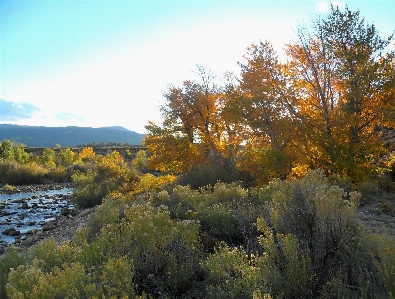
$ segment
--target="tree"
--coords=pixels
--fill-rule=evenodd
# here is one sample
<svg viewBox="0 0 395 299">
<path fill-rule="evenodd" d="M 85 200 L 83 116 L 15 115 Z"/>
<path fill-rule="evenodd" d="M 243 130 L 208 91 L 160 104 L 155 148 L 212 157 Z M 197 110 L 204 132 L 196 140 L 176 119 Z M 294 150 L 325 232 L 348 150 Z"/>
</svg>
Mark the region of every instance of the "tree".
<svg viewBox="0 0 395 299">
<path fill-rule="evenodd" d="M 238 64 L 241 66 L 241 75 L 239 89 L 240 97 L 239 101 L 240 103 L 239 112 L 242 116 L 247 129 L 246 136 L 246 144 L 244 153 L 240 163 L 241 169 L 245 170 L 257 180 L 266 182 L 274 177 L 279 177 L 284 179 L 290 171 L 291 167 L 291 159 L 287 150 L 290 140 L 290 128 L 292 123 L 286 108 L 290 105 L 292 98 L 287 86 L 283 65 L 279 62 L 277 54 L 269 42 L 261 42 L 257 45 L 252 45 L 244 56 L 246 62 Z"/>
<path fill-rule="evenodd" d="M 287 65 L 288 71 L 297 100 L 294 110 L 289 112 L 298 120 L 297 148 L 308 158 L 307 162 L 313 167 L 321 167 L 330 172 L 337 172 L 360 178 L 370 169 L 375 158 L 379 156 L 382 150 L 376 128 L 384 123 L 386 107 L 390 106 L 394 95 L 389 91 L 394 87 L 392 54 L 382 55 L 392 39 L 392 35 L 386 40 L 380 37 L 374 25 L 365 24 L 365 20 L 360 18 L 359 11 L 352 12 L 346 7 L 344 11 L 332 6 L 330 14 L 314 22 L 311 31 L 302 27 L 298 32 L 298 43 L 288 46 L 287 53 L 290 59 Z M 388 71 L 392 64 L 392 72 Z"/>
<path fill-rule="evenodd" d="M 59 164 L 63 166 L 69 166 L 76 162 L 78 159 L 78 155 L 71 150 L 70 148 L 65 148 L 67 149 L 60 149 L 57 155 L 57 159 L 56 159 L 58 163 Z"/>
<path fill-rule="evenodd" d="M 13 150 L 13 154 L 14 158 L 17 162 L 21 164 L 25 164 L 30 160 L 31 156 L 27 153 L 25 151 L 22 147 L 14 147 Z"/>
<path fill-rule="evenodd" d="M 55 151 L 51 148 L 45 148 L 43 151 L 42 158 L 42 162 L 47 169 L 54 168 L 56 167 L 55 158 L 56 160 L 56 155 Z"/>
<path fill-rule="evenodd" d="M 288 96 L 286 92 L 286 82 L 283 73 L 282 66 L 278 60 L 278 56 L 270 43 L 266 42 L 260 42 L 259 45 L 253 45 L 247 49 L 248 51 L 244 57 L 246 61 L 245 64 L 239 63 L 241 70 L 240 89 L 244 103 L 242 113 L 248 126 L 251 130 L 252 135 L 257 137 L 263 140 L 267 143 L 278 149 L 284 147 L 288 140 L 286 126 L 288 120 L 285 103 Z"/>
<path fill-rule="evenodd" d="M 0 147 L 0 160 L 4 161 L 10 159 L 14 157 L 14 155 L 12 143 L 10 140 L 5 139 L 1 142 Z"/>
<path fill-rule="evenodd" d="M 206 71 L 203 67 L 198 66 L 198 74 L 202 82 L 198 83 L 190 80 L 184 81 L 182 87 L 178 87 L 170 86 L 168 90 L 164 95 L 167 103 L 160 108 L 164 119 L 162 127 L 150 122 L 146 128 L 149 132 L 143 142 L 152 155 L 149 159 L 149 164 L 151 168 L 178 173 L 192 167 L 193 165 L 202 164 L 213 156 L 224 155 L 231 138 L 230 127 L 228 119 L 223 118 L 222 110 L 225 104 L 226 100 L 223 93 L 220 88 L 215 85 L 213 81 L 215 77 L 210 71 Z"/>
</svg>

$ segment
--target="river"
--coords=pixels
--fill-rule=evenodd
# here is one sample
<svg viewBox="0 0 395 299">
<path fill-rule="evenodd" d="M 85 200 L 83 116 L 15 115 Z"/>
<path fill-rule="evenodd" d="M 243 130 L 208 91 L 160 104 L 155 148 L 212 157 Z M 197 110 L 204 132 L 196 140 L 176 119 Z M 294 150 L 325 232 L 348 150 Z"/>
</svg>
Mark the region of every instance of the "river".
<svg viewBox="0 0 395 299">
<path fill-rule="evenodd" d="M 56 190 L 44 190 L 29 192 L 24 192 L 12 194 L 0 194 L 0 244 L 10 244 L 15 242 L 15 239 L 25 239 L 26 235 L 35 230 L 40 229 L 48 222 L 55 219 L 56 216 L 66 209 L 71 209 L 75 206 L 69 200 L 72 194 L 72 188 L 64 188 Z"/>
</svg>

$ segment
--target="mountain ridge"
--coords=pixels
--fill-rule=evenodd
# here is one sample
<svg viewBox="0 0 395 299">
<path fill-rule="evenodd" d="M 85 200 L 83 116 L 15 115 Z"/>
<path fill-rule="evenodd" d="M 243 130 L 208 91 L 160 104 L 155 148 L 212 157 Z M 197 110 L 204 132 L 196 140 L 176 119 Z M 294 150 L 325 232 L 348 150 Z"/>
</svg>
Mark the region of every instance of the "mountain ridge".
<svg viewBox="0 0 395 299">
<path fill-rule="evenodd" d="M 135 145 L 141 145 L 141 142 L 145 135 L 132 131 L 120 126 L 104 127 L 99 128 L 71 126 L 62 127 L 29 126 L 8 124 L 0 124 L 0 141 L 7 139 L 17 144 L 22 144 L 31 147 L 54 147 L 59 144 L 62 147 L 71 147 L 79 145 L 106 143 L 117 143 Z"/>
</svg>

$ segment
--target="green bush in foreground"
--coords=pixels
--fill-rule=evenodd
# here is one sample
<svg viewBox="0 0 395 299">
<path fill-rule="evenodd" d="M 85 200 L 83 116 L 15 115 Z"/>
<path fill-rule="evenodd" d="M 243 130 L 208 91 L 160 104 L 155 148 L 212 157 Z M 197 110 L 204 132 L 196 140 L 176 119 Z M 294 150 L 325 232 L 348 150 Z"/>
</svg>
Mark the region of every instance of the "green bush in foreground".
<svg viewBox="0 0 395 299">
<path fill-rule="evenodd" d="M 99 156 L 91 168 L 84 172 L 77 172 L 72 175 L 72 180 L 75 190 L 73 200 L 76 204 L 82 207 L 92 207 L 101 203 L 105 197 L 114 193 L 122 193 L 129 190 L 133 182 L 139 179 L 136 170 L 125 163 L 123 159 L 118 152 L 115 151 L 106 156 Z"/>
<path fill-rule="evenodd" d="M 14 160 L 8 160 L 4 161 L 0 161 L 0 177 L 2 183 L 7 183 L 13 185 L 36 184 L 43 183 L 48 176 L 49 171 L 40 165 L 35 162 L 30 162 L 25 164 L 21 164 Z"/>
<path fill-rule="evenodd" d="M 155 297 L 169 298 L 186 297 L 195 298 L 201 290 L 199 276 L 201 272 L 199 263 L 202 259 L 197 225 L 193 222 L 178 222 L 170 219 L 168 211 L 164 208 L 155 208 L 146 204 L 135 204 L 125 208 L 120 218 L 112 220 L 104 226 L 100 230 L 95 236 L 90 235 L 88 229 L 80 230 L 73 242 L 65 242 L 59 245 L 52 239 L 48 239 L 32 249 L 32 254 L 35 258 L 32 263 L 23 264 L 10 270 L 6 287 L 8 298 L 137 298 L 138 293 L 143 299 L 146 293 Z M 106 201 L 103 205 L 111 204 Z"/>
<path fill-rule="evenodd" d="M 265 187 L 246 190 L 235 184 L 218 183 L 214 186 L 195 190 L 188 187 L 178 186 L 171 190 L 158 190 L 145 196 L 130 194 L 106 199 L 93 213 L 87 228 L 79 230 L 73 240 L 58 244 L 51 238 L 30 249 L 30 256 L 24 257 L 13 251 L 0 262 L 2 273 L 0 290 L 7 291 L 5 298 L 268 298 L 394 298 L 395 245 L 393 239 L 368 233 L 358 223 L 355 211 L 359 195 L 332 185 L 320 170 L 311 172 L 302 179 L 291 182 L 275 181 Z"/>
</svg>

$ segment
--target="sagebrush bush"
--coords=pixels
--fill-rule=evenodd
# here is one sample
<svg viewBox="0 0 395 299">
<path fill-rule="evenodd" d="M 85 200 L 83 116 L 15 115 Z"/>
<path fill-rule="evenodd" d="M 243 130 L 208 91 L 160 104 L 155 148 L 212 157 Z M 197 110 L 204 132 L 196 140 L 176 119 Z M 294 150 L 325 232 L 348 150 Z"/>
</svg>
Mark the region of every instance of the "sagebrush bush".
<svg viewBox="0 0 395 299">
<path fill-rule="evenodd" d="M 35 184 L 43 183 L 48 177 L 48 170 L 36 163 L 32 162 L 24 164 L 20 164 L 14 160 L 6 160 L 4 161 L 0 161 L 0 180 L 2 183 L 6 183 L 14 185 Z"/>
<path fill-rule="evenodd" d="M 246 252 L 241 248 L 237 247 L 233 248 L 228 246 L 224 243 L 220 243 L 215 252 L 209 256 L 203 264 L 204 271 L 207 271 L 207 276 L 206 285 L 208 298 L 247 298 L 253 298 L 254 293 L 266 293 L 266 290 L 263 284 L 262 277 L 255 257 L 249 258 Z"/>
<path fill-rule="evenodd" d="M 123 198 L 105 201 L 104 206 L 97 209 L 99 215 L 93 215 L 88 228 L 79 230 L 73 240 L 59 244 L 52 239 L 48 239 L 32 248 L 31 252 L 35 259 L 32 263 L 28 263 L 11 270 L 8 280 L 7 293 L 10 298 L 136 298 L 138 293 L 143 298 L 146 294 L 153 297 L 174 298 L 197 298 L 205 293 L 202 281 L 204 277 L 200 264 L 204 257 L 200 243 L 197 223 L 193 221 L 180 222 L 170 219 L 169 213 L 164 206 L 157 208 L 147 204 L 131 204 L 125 207 Z M 98 217 L 104 216 L 107 212 L 112 214 L 105 216 L 107 223 L 98 223 Z"/>
<path fill-rule="evenodd" d="M 171 218 L 182 220 L 199 220 L 200 224 L 200 232 L 205 249 L 211 252 L 216 244 L 223 241 L 232 246 L 243 246 L 248 253 L 256 249 L 257 239 L 257 232 L 254 223 L 259 215 L 261 202 L 251 200 L 248 190 L 241 187 L 239 183 L 226 184 L 219 182 L 213 186 L 209 186 L 203 187 L 198 190 L 194 190 L 189 186 L 177 186 L 171 190 L 159 192 L 151 197 L 151 202 L 155 205 L 166 205 L 169 210 Z"/>
<path fill-rule="evenodd" d="M 258 228 L 261 233 L 260 242 L 265 252 L 262 265 L 264 280 L 268 282 L 268 287 L 274 297 L 291 298 L 315 298 L 333 291 L 335 285 L 338 289 L 335 299 L 344 296 L 351 298 L 362 298 L 367 294 L 375 294 L 380 297 L 378 282 L 374 282 L 372 273 L 377 273 L 372 261 L 372 254 L 376 249 L 372 246 L 360 246 L 365 237 L 358 225 L 356 214 L 356 205 L 359 199 L 360 195 L 355 192 L 345 193 L 343 189 L 336 186 L 331 186 L 321 170 L 310 172 L 305 178 L 291 183 L 279 182 L 266 206 L 265 210 L 258 222 Z"/>
<path fill-rule="evenodd" d="M 88 237 L 89 239 L 97 235 L 100 231 L 103 226 L 118 223 L 123 216 L 125 207 L 124 203 L 120 200 L 115 200 L 111 198 L 108 198 L 99 206 L 97 208 L 94 212 L 89 219 L 88 224 Z"/>
<path fill-rule="evenodd" d="M 8 275 L 11 269 L 14 269 L 28 262 L 30 259 L 29 255 L 20 252 L 15 248 L 10 248 L 6 253 L 0 260 L 0 298 L 7 298 L 6 285 L 8 277 Z"/>
<path fill-rule="evenodd" d="M 74 187 L 74 191 L 72 200 L 76 204 L 81 207 L 92 207 L 101 203 L 103 199 L 107 194 L 96 182 L 97 173 L 93 170 L 89 170 L 85 173 L 81 173 L 79 172 L 72 175 L 72 180 Z"/>
<path fill-rule="evenodd" d="M 360 225 L 355 211 L 361 195 L 333 185 L 321 170 L 315 170 L 302 179 L 289 182 L 276 180 L 266 186 L 249 190 L 241 187 L 239 183 L 219 183 L 195 190 L 188 186 L 169 186 L 169 177 L 162 180 L 151 175 L 144 175 L 144 179 L 133 181 L 131 192 L 125 195 L 108 195 L 102 204 L 93 210 L 87 227 L 78 230 L 72 240 L 59 244 L 53 239 L 48 239 L 30 249 L 26 258 L 15 251 L 0 261 L 1 290 L 6 298 L 239 298 L 394 298 L 395 247 L 393 238 L 379 237 L 366 231 Z M 91 175 L 92 184 L 84 184 L 87 189 L 81 188 L 87 196 L 98 189 L 89 189 L 97 184 L 95 171 L 90 170 L 77 173 L 84 179 Z M 118 164 L 113 166 L 114 173 L 123 173 Z"/>
<path fill-rule="evenodd" d="M 230 183 L 239 180 L 239 174 L 235 164 L 231 159 L 222 157 L 219 154 L 210 156 L 206 163 L 202 164 L 197 164 L 193 166 L 188 170 L 181 174 L 178 180 L 178 184 L 183 185 L 189 185 L 193 189 L 198 189 L 202 187 L 210 185 L 213 186 L 218 182 Z"/>
<path fill-rule="evenodd" d="M 381 194 L 382 193 L 377 183 L 371 181 L 367 181 L 361 183 L 357 185 L 356 190 L 361 194 L 360 205 L 364 205 L 369 203 L 378 198 Z"/>
<path fill-rule="evenodd" d="M 76 204 L 82 207 L 92 207 L 101 203 L 106 196 L 114 194 L 122 194 L 131 190 L 134 183 L 139 180 L 139 177 L 136 170 L 125 162 L 118 152 L 115 151 L 106 156 L 99 156 L 89 169 L 83 172 L 77 172 L 72 175 L 72 180 L 75 190 L 73 200 Z"/>
</svg>

